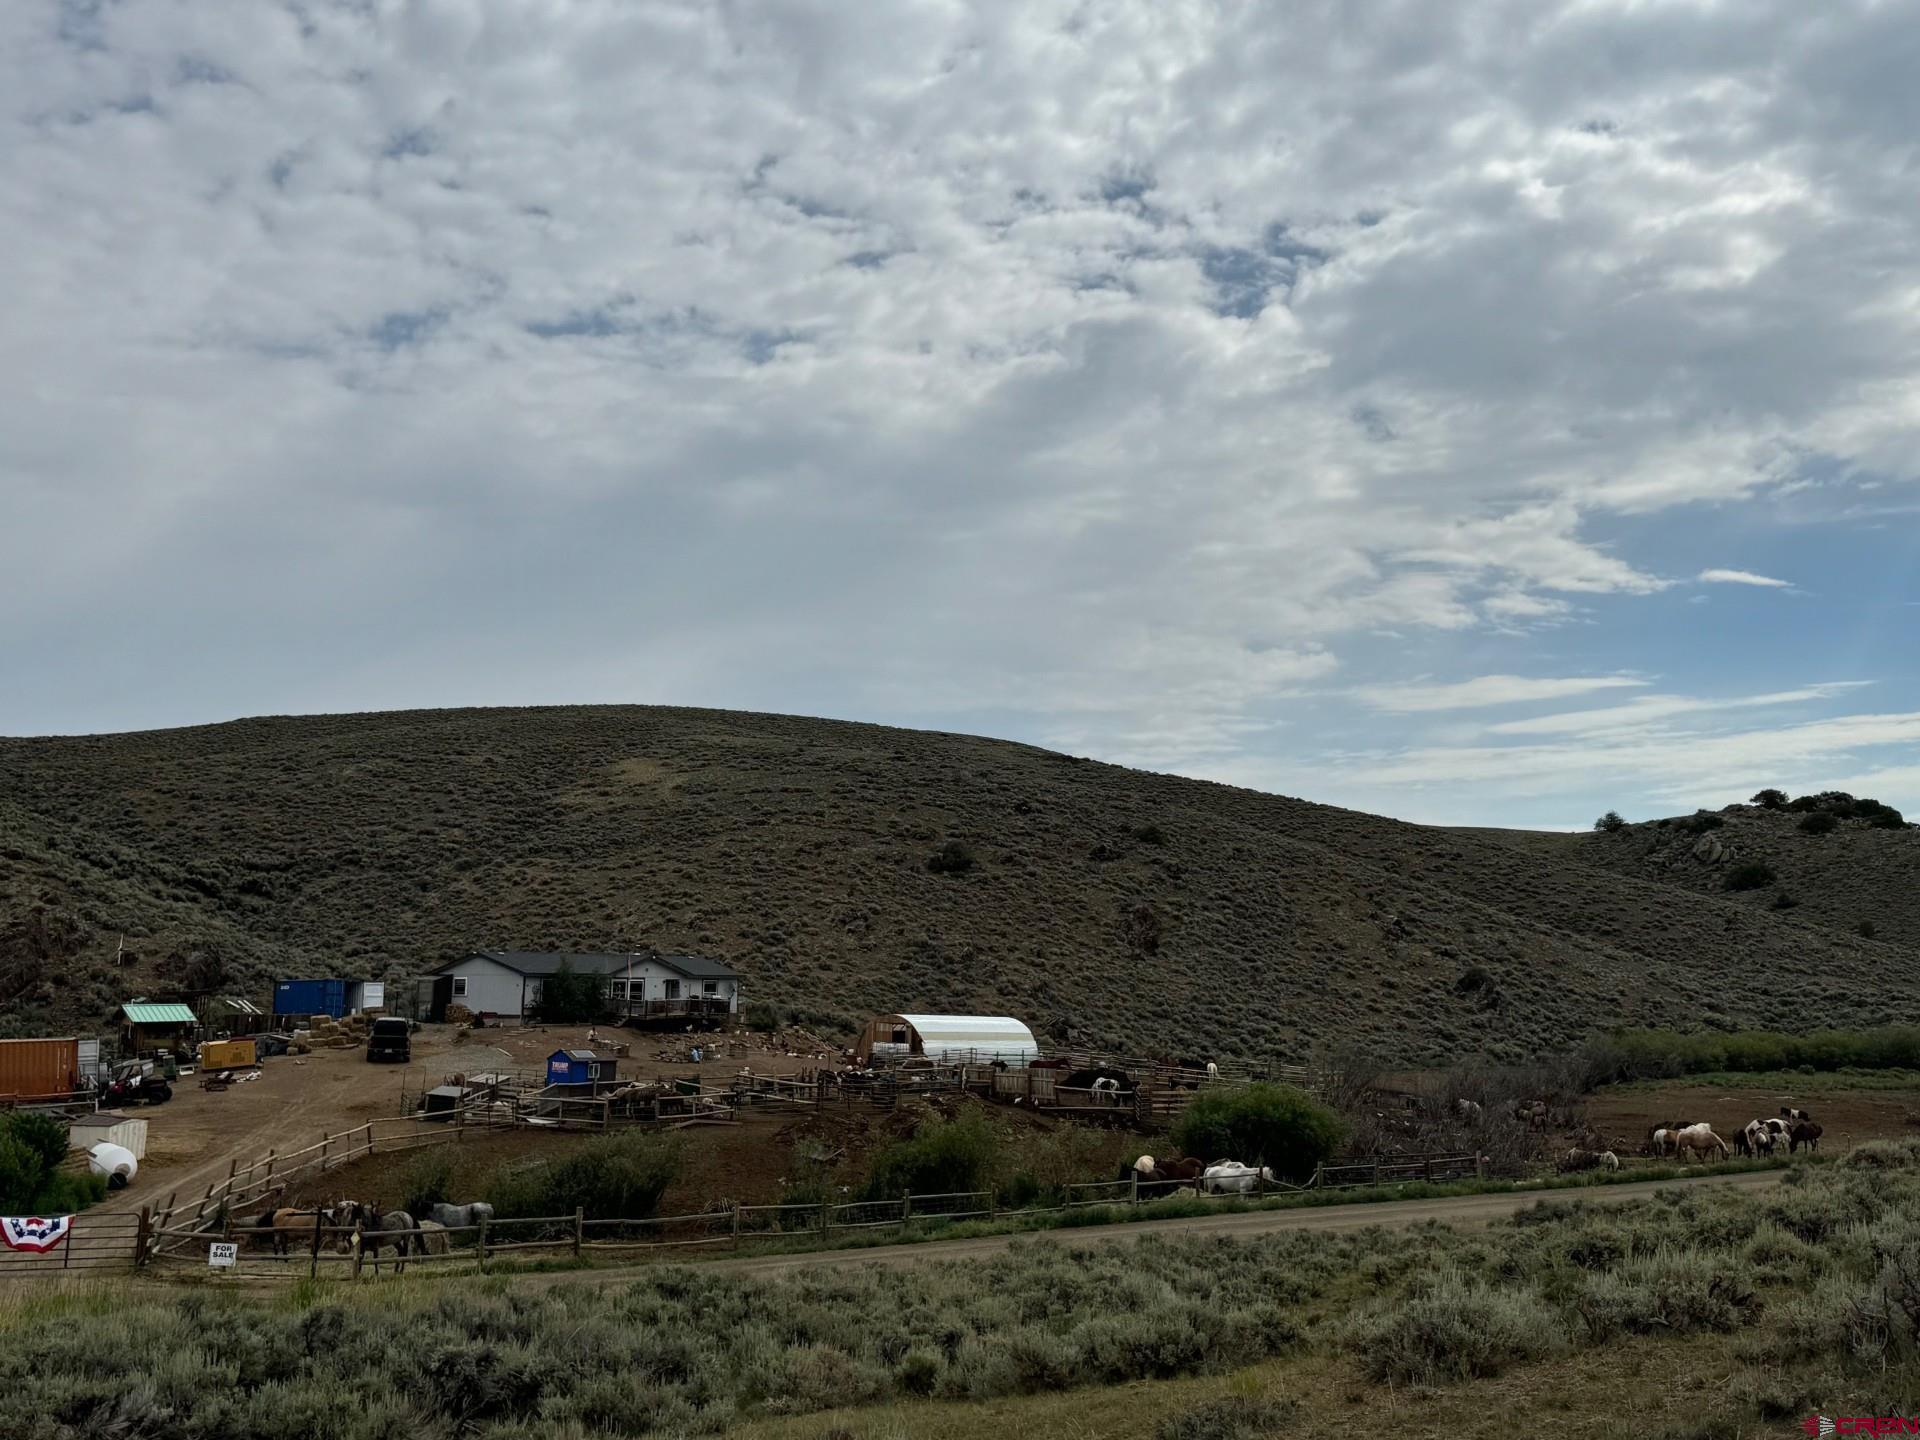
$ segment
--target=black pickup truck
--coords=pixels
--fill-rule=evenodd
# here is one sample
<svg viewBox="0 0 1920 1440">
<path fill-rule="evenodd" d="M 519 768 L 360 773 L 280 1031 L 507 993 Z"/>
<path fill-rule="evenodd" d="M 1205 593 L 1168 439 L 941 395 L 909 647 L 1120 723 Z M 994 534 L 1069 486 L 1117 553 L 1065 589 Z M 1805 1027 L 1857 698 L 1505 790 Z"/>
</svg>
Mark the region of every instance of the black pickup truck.
<svg viewBox="0 0 1920 1440">
<path fill-rule="evenodd" d="M 382 1017 L 373 1020 L 369 1030 L 366 1058 L 369 1062 L 388 1061 L 407 1063 L 410 1059 L 410 1022 L 402 1018 Z"/>
</svg>

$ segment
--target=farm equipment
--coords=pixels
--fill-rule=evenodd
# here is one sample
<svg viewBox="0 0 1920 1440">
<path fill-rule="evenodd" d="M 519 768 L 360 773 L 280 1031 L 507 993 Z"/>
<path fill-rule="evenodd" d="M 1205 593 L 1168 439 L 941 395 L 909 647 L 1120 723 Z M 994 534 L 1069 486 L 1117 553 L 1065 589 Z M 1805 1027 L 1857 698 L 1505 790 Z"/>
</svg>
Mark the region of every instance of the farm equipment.
<svg viewBox="0 0 1920 1440">
<path fill-rule="evenodd" d="M 123 1061 L 115 1067 L 100 1097 L 103 1106 L 113 1107 L 136 1104 L 160 1104 L 172 1099 L 172 1088 L 163 1073 L 156 1073 L 154 1062 L 142 1060 Z"/>
</svg>

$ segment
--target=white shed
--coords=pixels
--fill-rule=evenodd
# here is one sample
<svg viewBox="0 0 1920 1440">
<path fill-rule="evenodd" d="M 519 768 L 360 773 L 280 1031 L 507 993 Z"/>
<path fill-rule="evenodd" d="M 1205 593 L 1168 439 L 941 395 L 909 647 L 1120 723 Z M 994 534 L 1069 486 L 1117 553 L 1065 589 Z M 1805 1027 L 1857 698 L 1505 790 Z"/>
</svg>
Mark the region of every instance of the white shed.
<svg viewBox="0 0 1920 1440">
<path fill-rule="evenodd" d="M 148 1127 L 147 1119 L 131 1117 L 118 1111 L 100 1111 L 71 1120 L 69 1127 L 69 1144 L 73 1150 L 88 1151 L 95 1145 L 104 1142 L 126 1149 L 138 1160 L 144 1159 Z"/>
<path fill-rule="evenodd" d="M 855 1055 L 863 1063 L 923 1057 L 936 1063 L 990 1063 L 996 1060 L 1010 1066 L 1028 1064 L 1039 1057 L 1039 1047 L 1029 1028 L 1018 1020 L 1001 1016 L 893 1014 L 870 1019 L 855 1045 Z"/>
</svg>

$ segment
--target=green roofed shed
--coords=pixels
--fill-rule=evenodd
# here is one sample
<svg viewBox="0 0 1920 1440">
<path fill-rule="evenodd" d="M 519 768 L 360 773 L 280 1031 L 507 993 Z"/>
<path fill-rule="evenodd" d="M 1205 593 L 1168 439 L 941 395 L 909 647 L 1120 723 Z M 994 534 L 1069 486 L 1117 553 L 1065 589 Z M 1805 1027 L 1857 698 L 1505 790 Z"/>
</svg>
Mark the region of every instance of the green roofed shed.
<svg viewBox="0 0 1920 1440">
<path fill-rule="evenodd" d="M 200 1023 L 189 1005 L 175 1002 L 151 1002 L 137 1001 L 123 1004 L 121 1010 L 127 1022 L 137 1025 L 182 1025 L 193 1026 Z"/>
<path fill-rule="evenodd" d="M 164 1049 L 182 1053 L 188 1051 L 199 1022 L 190 1006 L 179 1002 L 131 1001 L 120 1006 L 123 1019 L 121 1038 L 123 1054 L 136 1055 Z"/>
</svg>

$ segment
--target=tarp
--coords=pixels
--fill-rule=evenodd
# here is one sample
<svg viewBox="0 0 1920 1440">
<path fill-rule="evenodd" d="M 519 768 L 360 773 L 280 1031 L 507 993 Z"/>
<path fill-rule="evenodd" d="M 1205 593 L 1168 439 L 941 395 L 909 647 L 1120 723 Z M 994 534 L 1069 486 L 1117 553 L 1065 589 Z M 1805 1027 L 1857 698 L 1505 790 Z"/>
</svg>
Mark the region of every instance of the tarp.
<svg viewBox="0 0 1920 1440">
<path fill-rule="evenodd" d="M 15 1250 L 43 1253 L 52 1249 L 66 1238 L 71 1229 L 73 1216 L 54 1217 L 0 1217 L 0 1239 L 7 1247 Z"/>
</svg>

